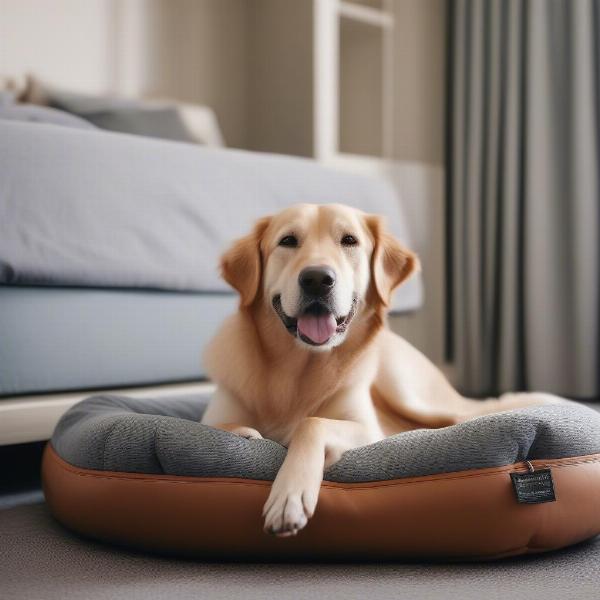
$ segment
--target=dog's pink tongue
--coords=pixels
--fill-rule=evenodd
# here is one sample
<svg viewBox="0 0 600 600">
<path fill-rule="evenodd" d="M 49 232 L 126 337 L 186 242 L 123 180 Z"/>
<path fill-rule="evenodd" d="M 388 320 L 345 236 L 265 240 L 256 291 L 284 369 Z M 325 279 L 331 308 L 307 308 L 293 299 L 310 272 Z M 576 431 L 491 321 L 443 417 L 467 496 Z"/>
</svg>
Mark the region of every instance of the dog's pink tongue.
<svg viewBox="0 0 600 600">
<path fill-rule="evenodd" d="M 298 318 L 297 325 L 300 333 L 312 341 L 317 344 L 321 344 L 325 342 L 333 335 L 336 330 L 337 326 L 336 320 L 332 314 L 326 315 L 314 315 L 308 314 Z"/>
</svg>

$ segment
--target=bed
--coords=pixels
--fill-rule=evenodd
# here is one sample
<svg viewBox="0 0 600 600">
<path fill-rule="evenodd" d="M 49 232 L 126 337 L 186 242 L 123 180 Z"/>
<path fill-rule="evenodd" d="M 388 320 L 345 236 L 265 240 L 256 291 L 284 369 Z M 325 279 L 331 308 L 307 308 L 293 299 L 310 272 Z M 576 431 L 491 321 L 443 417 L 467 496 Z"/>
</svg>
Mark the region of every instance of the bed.
<svg viewBox="0 0 600 600">
<path fill-rule="evenodd" d="M 215 148 L 64 125 L 0 120 L 0 444 L 47 439 L 60 415 L 87 391 L 128 388 L 128 393 L 163 386 L 165 393 L 181 389 L 168 387 L 192 381 L 206 391 L 201 356 L 203 347 L 225 316 L 235 310 L 237 298 L 218 275 L 219 256 L 232 240 L 246 233 L 257 218 L 298 202 L 340 202 L 386 216 L 391 229 L 406 245 L 411 245 L 402 208 L 392 188 L 381 180 L 329 169 L 307 159 Z M 418 276 L 400 289 L 393 301 L 394 312 L 414 311 L 422 303 L 422 284 Z"/>
</svg>

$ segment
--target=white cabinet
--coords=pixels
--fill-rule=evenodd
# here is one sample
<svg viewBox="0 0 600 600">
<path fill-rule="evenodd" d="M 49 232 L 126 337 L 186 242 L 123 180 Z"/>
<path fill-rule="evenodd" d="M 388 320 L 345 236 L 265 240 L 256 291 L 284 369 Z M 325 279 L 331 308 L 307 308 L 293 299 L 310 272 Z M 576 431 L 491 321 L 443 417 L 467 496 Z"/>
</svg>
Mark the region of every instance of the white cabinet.
<svg viewBox="0 0 600 600">
<path fill-rule="evenodd" d="M 394 58 L 394 27 L 393 0 L 254 0 L 250 6 L 249 23 L 249 87 L 250 91 L 249 146 L 253 149 L 309 156 L 325 162 L 335 160 L 341 155 L 353 155 L 379 159 L 392 157 L 394 133 Z"/>
<path fill-rule="evenodd" d="M 314 36 L 313 41 L 315 86 L 314 91 L 314 157 L 326 161 L 340 154 L 361 155 L 380 158 L 391 158 L 393 150 L 394 73 L 393 50 L 394 20 L 392 0 L 314 0 Z"/>
</svg>

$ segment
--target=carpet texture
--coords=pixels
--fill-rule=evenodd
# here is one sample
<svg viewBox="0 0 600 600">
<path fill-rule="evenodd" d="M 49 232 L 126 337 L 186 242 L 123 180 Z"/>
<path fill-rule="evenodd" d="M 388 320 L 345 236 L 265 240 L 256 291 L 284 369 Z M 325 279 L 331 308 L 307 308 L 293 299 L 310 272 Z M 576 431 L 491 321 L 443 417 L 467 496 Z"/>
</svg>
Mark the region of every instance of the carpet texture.
<svg viewBox="0 0 600 600">
<path fill-rule="evenodd" d="M 44 503 L 0 511 L 0 598 L 20 600 L 113 600 L 117 598 L 132 600 L 172 600 L 221 598 L 230 600 L 273 599 L 380 599 L 403 598 L 414 600 L 498 600 L 502 599 L 519 600 L 590 600 L 597 597 L 600 586 L 600 538 L 559 552 L 491 563 L 429 564 L 422 563 L 346 564 L 265 564 L 205 563 L 147 556 L 81 539 L 66 531 L 53 520 Z"/>
</svg>

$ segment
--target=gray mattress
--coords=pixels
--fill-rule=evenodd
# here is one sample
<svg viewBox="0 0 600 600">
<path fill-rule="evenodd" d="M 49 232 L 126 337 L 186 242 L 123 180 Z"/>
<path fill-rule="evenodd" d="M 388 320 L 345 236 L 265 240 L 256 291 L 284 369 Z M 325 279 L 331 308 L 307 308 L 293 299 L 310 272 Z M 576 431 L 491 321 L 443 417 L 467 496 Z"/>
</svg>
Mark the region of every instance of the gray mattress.
<svg viewBox="0 0 600 600">
<path fill-rule="evenodd" d="M 390 185 L 381 180 L 327 168 L 313 160 L 228 149 L 217 149 L 117 133 L 0 120 L 0 283 L 27 285 L 60 285 L 158 289 L 206 292 L 226 292 L 231 290 L 219 276 L 218 258 L 233 239 L 247 233 L 256 219 L 299 202 L 324 203 L 339 202 L 387 217 L 392 232 L 410 248 L 411 242 L 400 202 Z M 395 296 L 415 308 L 421 304 L 421 280 L 418 274 L 400 287 Z"/>
<path fill-rule="evenodd" d="M 235 310 L 238 301 L 234 294 L 210 294 L 133 290 L 118 290 L 0 286 L 0 396 L 29 393 L 134 385 L 198 379 L 204 375 L 201 363 L 201 350 L 224 317 Z"/>
<path fill-rule="evenodd" d="M 199 396 L 151 400 L 142 400 L 110 395 L 92 397 L 74 406 L 60 419 L 52 438 L 52 446 L 64 460 L 76 466 L 89 469 L 182 476 L 235 477 L 264 480 L 273 480 L 285 457 L 286 448 L 268 439 L 250 440 L 199 423 L 208 398 Z M 340 460 L 326 471 L 325 480 L 341 482 L 378 481 L 508 465 L 525 460 L 552 459 L 600 453 L 600 414 L 582 405 L 572 404 L 534 407 L 483 416 L 454 426 L 435 430 L 423 429 L 402 433 L 373 444 L 345 452 Z"/>
</svg>

